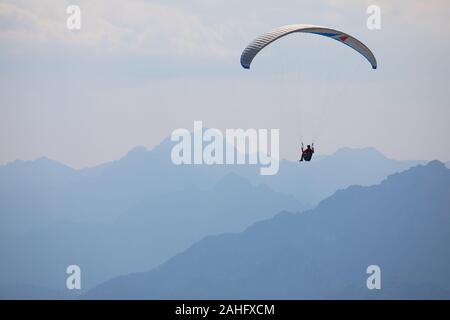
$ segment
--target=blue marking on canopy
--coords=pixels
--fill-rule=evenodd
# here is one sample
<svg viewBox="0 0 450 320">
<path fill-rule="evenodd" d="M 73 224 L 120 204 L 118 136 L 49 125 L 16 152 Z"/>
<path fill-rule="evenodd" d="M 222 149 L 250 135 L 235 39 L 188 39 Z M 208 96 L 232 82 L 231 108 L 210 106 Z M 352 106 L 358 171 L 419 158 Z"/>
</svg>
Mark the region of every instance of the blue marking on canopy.
<svg viewBox="0 0 450 320">
<path fill-rule="evenodd" d="M 338 33 L 333 33 L 317 32 L 310 32 L 314 34 L 330 37 L 333 37 L 338 35 Z"/>
</svg>

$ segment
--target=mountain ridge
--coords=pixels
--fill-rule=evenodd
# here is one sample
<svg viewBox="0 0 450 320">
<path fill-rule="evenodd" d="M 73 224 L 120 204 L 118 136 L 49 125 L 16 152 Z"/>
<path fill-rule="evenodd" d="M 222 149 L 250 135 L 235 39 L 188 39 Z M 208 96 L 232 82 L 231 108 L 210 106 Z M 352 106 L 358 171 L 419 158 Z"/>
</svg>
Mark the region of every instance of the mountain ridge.
<svg viewBox="0 0 450 320">
<path fill-rule="evenodd" d="M 450 266 L 450 256 L 446 248 L 450 235 L 450 220 L 448 216 L 449 197 L 443 199 L 442 194 L 450 195 L 450 172 L 442 163 L 433 161 L 426 165 L 421 165 L 391 176 L 376 186 L 351 186 L 336 193 L 322 202 L 317 208 L 300 213 L 283 212 L 272 218 L 254 224 L 241 233 L 211 236 L 196 243 L 187 250 L 175 256 L 159 267 L 147 272 L 125 276 L 106 282 L 87 293 L 83 298 L 168 299 L 188 298 L 193 299 L 287 299 L 346 298 L 395 299 L 410 298 L 414 299 L 450 297 L 450 279 L 446 271 Z M 375 263 L 382 267 L 384 291 L 370 292 L 365 287 L 366 267 Z M 434 178 L 441 177 L 442 182 L 436 187 Z M 399 193 L 399 187 L 407 189 L 409 194 Z M 415 176 L 415 184 L 410 184 L 411 176 Z"/>
<path fill-rule="evenodd" d="M 56 288 L 64 283 L 64 275 L 57 272 L 74 261 L 88 269 L 89 273 L 84 279 L 84 287 L 88 288 L 121 273 L 147 269 L 164 261 L 191 244 L 210 234 L 241 231 L 249 224 L 257 220 L 269 217 L 279 210 L 303 208 L 301 204 L 294 197 L 276 192 L 267 187 L 254 186 L 244 178 L 231 174 L 224 177 L 211 189 L 189 188 L 163 195 L 156 199 L 150 199 L 130 208 L 124 212 L 113 222 L 106 224 L 67 221 L 56 222 L 46 227 L 36 228 L 22 236 L 2 239 L 0 243 L 0 253 L 3 260 L 0 264 L 0 282 L 18 280 L 35 285 Z M 244 208 L 253 214 L 239 215 L 239 208 Z M 143 256 L 139 253 L 147 250 L 153 253 L 149 256 Z M 41 258 L 37 260 L 33 259 L 37 254 Z"/>
</svg>

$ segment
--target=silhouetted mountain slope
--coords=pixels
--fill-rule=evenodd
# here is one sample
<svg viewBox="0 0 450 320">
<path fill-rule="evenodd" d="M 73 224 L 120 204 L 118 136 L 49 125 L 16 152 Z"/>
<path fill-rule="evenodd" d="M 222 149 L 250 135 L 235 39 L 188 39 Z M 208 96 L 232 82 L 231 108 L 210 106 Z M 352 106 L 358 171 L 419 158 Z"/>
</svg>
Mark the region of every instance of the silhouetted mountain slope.
<svg viewBox="0 0 450 320">
<path fill-rule="evenodd" d="M 242 233 L 213 236 L 204 239 L 152 271 L 124 276 L 109 281 L 88 292 L 85 298 L 182 298 L 186 299 L 205 298 L 285 298 L 289 299 L 306 298 L 393 298 L 398 299 L 417 298 L 450 298 L 450 252 L 448 248 L 450 241 L 450 171 L 441 162 L 433 161 L 424 166 L 420 165 L 401 173 L 390 176 L 380 184 L 371 187 L 353 186 L 336 193 L 322 202 L 316 209 L 296 214 L 285 212 L 270 219 L 255 224 Z M 376 264 L 382 268 L 382 291 L 369 291 L 366 287 L 366 267 Z"/>
<path fill-rule="evenodd" d="M 277 193 L 265 186 L 254 186 L 247 180 L 234 174 L 229 174 L 220 180 L 213 188 L 206 190 L 191 188 L 181 191 L 169 193 L 156 199 L 144 201 L 123 213 L 116 222 L 108 224 L 98 224 L 78 223 L 66 221 L 52 224 L 42 228 L 36 228 L 22 236 L 3 239 L 0 243 L 0 283 L 17 281 L 54 288 L 59 288 L 65 285 L 65 270 L 68 265 L 74 264 L 81 265 L 83 272 L 83 288 L 89 288 L 120 274 L 148 270 L 187 248 L 193 243 L 210 234 L 241 231 L 253 222 L 271 217 L 281 210 L 300 210 L 302 206 L 294 197 Z"/>
</svg>

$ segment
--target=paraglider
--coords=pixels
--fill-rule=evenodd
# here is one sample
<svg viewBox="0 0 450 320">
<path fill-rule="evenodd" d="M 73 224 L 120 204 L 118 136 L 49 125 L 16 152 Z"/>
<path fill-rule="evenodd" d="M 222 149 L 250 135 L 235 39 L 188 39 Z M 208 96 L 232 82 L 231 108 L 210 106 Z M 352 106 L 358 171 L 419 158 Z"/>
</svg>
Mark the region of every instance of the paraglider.
<svg viewBox="0 0 450 320">
<path fill-rule="evenodd" d="M 312 156 L 314 153 L 314 143 L 311 144 L 313 145 L 307 145 L 307 147 L 305 150 L 302 142 L 301 151 L 301 159 L 299 160 L 300 162 L 305 161 L 311 161 Z"/>
<path fill-rule="evenodd" d="M 248 45 L 242 52 L 240 61 L 243 68 L 250 69 L 252 62 L 259 52 L 273 42 L 292 33 L 309 33 L 331 38 L 346 45 L 356 51 L 368 61 L 373 69 L 377 69 L 377 61 L 371 50 L 362 42 L 348 34 L 338 30 L 321 26 L 306 24 L 293 24 L 291 25 L 287 25 L 277 28 L 258 37 Z M 303 144 L 302 142 L 301 157 L 300 161 L 310 161 L 314 152 L 314 142 L 305 149 L 303 148 Z"/>
<path fill-rule="evenodd" d="M 291 25 L 288 25 L 277 28 L 258 37 L 245 48 L 241 56 L 241 64 L 243 68 L 250 69 L 250 65 L 257 54 L 265 47 L 276 40 L 295 32 L 310 33 L 319 35 L 331 38 L 345 44 L 358 52 L 369 61 L 373 69 L 377 69 L 377 62 L 375 57 L 371 50 L 359 40 L 343 32 L 333 29 L 314 25 L 302 24 L 295 24 Z"/>
</svg>

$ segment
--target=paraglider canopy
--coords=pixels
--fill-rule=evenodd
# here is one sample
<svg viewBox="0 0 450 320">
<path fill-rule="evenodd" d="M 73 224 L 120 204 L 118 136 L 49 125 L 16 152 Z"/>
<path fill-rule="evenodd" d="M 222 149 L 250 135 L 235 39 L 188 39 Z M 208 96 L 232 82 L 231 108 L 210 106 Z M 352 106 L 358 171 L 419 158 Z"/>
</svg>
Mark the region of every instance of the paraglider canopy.
<svg viewBox="0 0 450 320">
<path fill-rule="evenodd" d="M 252 62 L 256 55 L 265 47 L 271 43 L 289 34 L 296 32 L 311 33 L 331 38 L 347 45 L 357 51 L 369 61 L 373 69 L 377 69 L 377 62 L 375 57 L 369 48 L 357 39 L 343 32 L 330 28 L 306 24 L 293 24 L 280 27 L 273 30 L 260 36 L 247 46 L 242 53 L 241 58 L 241 63 L 242 67 L 249 69 Z"/>
</svg>

